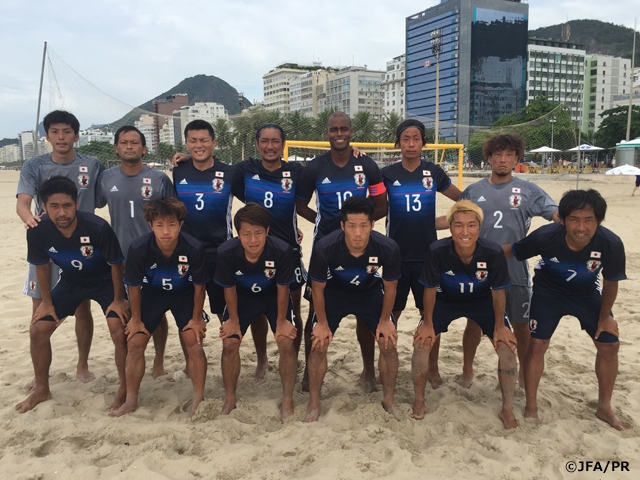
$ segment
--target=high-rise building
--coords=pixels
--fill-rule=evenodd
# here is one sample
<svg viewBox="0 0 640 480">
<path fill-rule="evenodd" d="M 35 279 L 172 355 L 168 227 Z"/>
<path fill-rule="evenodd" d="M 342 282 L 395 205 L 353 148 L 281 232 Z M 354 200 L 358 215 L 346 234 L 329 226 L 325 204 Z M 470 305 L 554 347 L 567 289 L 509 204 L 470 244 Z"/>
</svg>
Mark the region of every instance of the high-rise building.
<svg viewBox="0 0 640 480">
<path fill-rule="evenodd" d="M 223 105 L 213 102 L 197 102 L 193 105 L 188 105 L 180 108 L 180 119 L 181 125 L 185 126 L 190 122 L 194 120 L 203 120 L 213 124 L 218 119 L 223 119 L 228 120 L 229 116 L 227 111 Z"/>
<path fill-rule="evenodd" d="M 381 85 L 384 95 L 383 110 L 385 114 L 395 113 L 404 119 L 405 115 L 405 63 L 406 55 L 404 54 L 393 58 L 393 59 L 387 62 L 387 69 L 384 80 Z"/>
<path fill-rule="evenodd" d="M 0 163 L 11 163 L 19 161 L 21 158 L 21 153 L 20 146 L 16 144 L 11 144 L 0 147 Z"/>
<path fill-rule="evenodd" d="M 381 86 L 385 73 L 384 71 L 369 70 L 365 67 L 352 66 L 341 69 L 329 75 L 327 81 L 323 108 L 335 108 L 345 113 L 353 118 L 357 113 L 364 111 L 369 112 L 376 121 L 383 116 L 383 92 Z"/>
<path fill-rule="evenodd" d="M 406 18 L 406 105 L 407 117 L 421 117 L 427 126 L 433 128 L 435 123 L 436 97 L 436 51 L 439 52 L 439 136 L 443 138 L 466 143 L 469 137 L 469 127 L 491 125 L 502 115 L 516 111 L 525 105 L 525 80 L 528 30 L 528 5 L 518 0 L 441 0 L 440 4 Z"/>
<path fill-rule="evenodd" d="M 142 114 L 138 120 L 134 122 L 134 126 L 140 130 L 145 137 L 146 145 L 149 152 L 154 152 L 158 143 L 159 138 L 156 134 L 155 128 L 157 123 L 157 115 Z"/>
<path fill-rule="evenodd" d="M 308 72 L 309 70 L 295 64 L 284 64 L 278 66 L 263 76 L 263 88 L 265 109 L 268 111 L 278 111 L 282 113 L 288 113 L 290 110 L 290 82 L 292 79 Z"/>
<path fill-rule="evenodd" d="M 114 133 L 110 132 L 106 132 L 99 129 L 89 128 L 91 129 L 81 130 L 79 132 L 79 137 L 77 142 L 75 142 L 75 147 L 85 146 L 92 142 L 102 142 L 107 143 L 114 144 Z"/>
<path fill-rule="evenodd" d="M 29 159 L 34 157 L 34 131 L 29 130 L 21 132 L 18 137 L 21 156 L 22 160 L 25 161 Z"/>
<path fill-rule="evenodd" d="M 316 117 L 318 113 L 325 108 L 320 108 L 319 95 L 324 93 L 326 84 L 330 71 L 322 69 L 308 72 L 299 76 L 291 78 L 289 86 L 290 100 L 290 112 L 298 111 L 308 117 Z"/>
<path fill-rule="evenodd" d="M 162 100 L 154 100 L 152 103 L 152 110 L 156 115 L 153 116 L 154 121 L 152 135 L 146 135 L 147 145 L 153 144 L 154 148 L 159 142 L 159 136 L 160 130 L 167 121 L 168 117 L 172 116 L 174 111 L 189 104 L 189 99 L 187 94 L 173 94 Z"/>
</svg>

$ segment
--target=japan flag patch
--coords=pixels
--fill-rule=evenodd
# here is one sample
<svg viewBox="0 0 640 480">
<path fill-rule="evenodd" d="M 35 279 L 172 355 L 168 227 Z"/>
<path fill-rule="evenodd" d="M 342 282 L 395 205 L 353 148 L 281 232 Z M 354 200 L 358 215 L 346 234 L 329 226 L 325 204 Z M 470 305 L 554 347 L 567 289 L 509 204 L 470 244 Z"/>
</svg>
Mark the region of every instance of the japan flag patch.
<svg viewBox="0 0 640 480">
<path fill-rule="evenodd" d="M 143 178 L 143 184 L 151 184 L 151 179 L 149 178 Z"/>
<path fill-rule="evenodd" d="M 521 193 L 521 189 L 516 187 L 513 187 L 512 189 L 512 193 L 519 193 L 517 194 Z"/>
<path fill-rule="evenodd" d="M 178 257 L 178 261 L 181 262 L 188 262 L 188 260 L 187 256 L 183 255 L 181 255 Z"/>
<path fill-rule="evenodd" d="M 90 243 L 90 237 L 86 236 L 82 236 L 80 239 L 80 242 L 84 244 L 85 242 L 86 244 Z"/>
<path fill-rule="evenodd" d="M 590 254 L 590 258 L 601 258 L 601 252 L 596 251 L 592 251 Z"/>
</svg>

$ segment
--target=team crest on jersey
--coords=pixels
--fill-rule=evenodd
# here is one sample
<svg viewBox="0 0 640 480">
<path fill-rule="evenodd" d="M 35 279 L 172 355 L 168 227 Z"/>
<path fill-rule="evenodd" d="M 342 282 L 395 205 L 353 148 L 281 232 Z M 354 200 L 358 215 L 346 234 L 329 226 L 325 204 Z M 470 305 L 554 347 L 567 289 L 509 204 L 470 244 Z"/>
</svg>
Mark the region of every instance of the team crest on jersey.
<svg viewBox="0 0 640 480">
<path fill-rule="evenodd" d="M 369 274 L 373 274 L 377 272 L 378 271 L 380 267 L 377 265 L 368 265 L 366 268 L 366 273 Z"/>
<path fill-rule="evenodd" d="M 529 327 L 531 332 L 535 332 L 537 328 L 538 324 L 537 320 L 533 319 L 531 319 L 529 323 Z"/>
<path fill-rule="evenodd" d="M 182 276 L 184 276 L 187 272 L 189 268 L 189 264 L 180 263 L 177 267 L 179 275 Z"/>
<path fill-rule="evenodd" d="M 483 281 L 487 279 L 488 275 L 488 271 L 486 270 L 477 270 L 475 274 L 476 278 L 480 281 Z"/>
<path fill-rule="evenodd" d="M 274 278 L 276 273 L 276 269 L 274 268 L 266 268 L 264 271 L 265 276 L 269 279 L 270 279 Z"/>
<path fill-rule="evenodd" d="M 422 179 L 422 183 L 425 189 L 430 190 L 432 189 L 433 185 L 433 181 L 432 177 L 428 176 Z"/>
<path fill-rule="evenodd" d="M 81 254 L 85 257 L 90 257 L 93 255 L 94 251 L 94 247 L 90 245 L 83 245 L 80 248 L 80 250 Z"/>
<path fill-rule="evenodd" d="M 517 195 L 511 195 L 509 198 L 509 203 L 512 207 L 517 208 L 521 205 L 521 196 L 516 194 Z"/>
<path fill-rule="evenodd" d="M 144 199 L 148 199 L 152 196 L 153 192 L 153 188 L 149 185 L 145 185 L 141 187 L 141 192 L 142 196 Z"/>
<path fill-rule="evenodd" d="M 586 265 L 588 270 L 591 272 L 593 272 L 597 270 L 600 266 L 601 265 L 601 261 L 597 260 L 589 259 L 591 260 L 588 260 Z"/>
<path fill-rule="evenodd" d="M 32 292 L 34 292 L 36 288 L 36 282 L 34 281 L 30 281 L 29 284 L 29 290 Z"/>
<path fill-rule="evenodd" d="M 292 178 L 282 178 L 281 181 L 281 185 L 283 190 L 285 191 L 289 191 L 292 189 L 293 183 L 291 179 Z M 286 173 L 290 173 L 288 172 L 283 172 Z"/>
<path fill-rule="evenodd" d="M 87 188 L 89 184 L 90 177 L 86 174 L 82 173 L 77 176 L 78 184 L 83 188 Z"/>
<path fill-rule="evenodd" d="M 366 181 L 366 177 L 364 173 L 356 173 L 354 176 L 355 182 L 358 187 L 363 187 Z M 358 167 L 357 165 L 356 168 Z"/>
<path fill-rule="evenodd" d="M 215 178 L 212 182 L 212 186 L 215 191 L 219 192 L 224 188 L 224 184 L 225 184 L 224 180 L 220 178 Z M 218 173 L 217 171 L 216 174 Z M 219 172 L 222 173 L 224 172 Z"/>
</svg>

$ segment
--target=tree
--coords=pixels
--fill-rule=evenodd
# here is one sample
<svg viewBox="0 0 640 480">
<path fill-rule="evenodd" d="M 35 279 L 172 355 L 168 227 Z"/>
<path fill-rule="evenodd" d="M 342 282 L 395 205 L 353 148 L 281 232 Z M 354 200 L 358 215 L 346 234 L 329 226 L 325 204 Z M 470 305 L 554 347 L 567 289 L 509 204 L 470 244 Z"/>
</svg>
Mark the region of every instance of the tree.
<svg viewBox="0 0 640 480">
<path fill-rule="evenodd" d="M 603 148 L 612 148 L 622 140 L 626 139 L 626 132 L 628 112 L 628 106 L 622 106 L 607 110 L 600 114 L 603 119 L 597 132 L 595 133 L 596 143 Z M 630 140 L 640 136 L 640 106 L 633 106 L 632 111 Z"/>
<path fill-rule="evenodd" d="M 353 134 L 352 139 L 353 142 L 377 142 L 377 137 L 376 133 L 377 127 L 375 120 L 372 118 L 370 113 L 365 111 L 360 111 L 352 119 Z"/>
<path fill-rule="evenodd" d="M 108 168 L 120 162 L 114 147 L 111 143 L 105 142 L 92 141 L 87 144 L 75 149 L 76 152 L 82 154 L 96 157 L 101 160 L 104 165 Z"/>
<path fill-rule="evenodd" d="M 163 164 L 164 168 L 171 160 L 176 152 L 175 147 L 170 144 L 161 142 L 157 146 L 154 153 L 154 160 L 159 163 Z"/>
<path fill-rule="evenodd" d="M 398 127 L 403 120 L 401 116 L 395 112 L 384 115 L 382 120 L 378 134 L 379 141 L 383 143 L 395 143 L 396 137 L 396 131 Z"/>
<path fill-rule="evenodd" d="M 313 119 L 307 117 L 298 111 L 285 114 L 282 118 L 280 126 L 284 129 L 287 140 L 311 140 L 313 133 Z"/>
<path fill-rule="evenodd" d="M 335 108 L 328 108 L 318 113 L 313 122 L 313 127 L 311 136 L 310 140 L 321 141 L 327 141 L 324 133 L 326 129 L 329 116 L 338 110 Z"/>
</svg>

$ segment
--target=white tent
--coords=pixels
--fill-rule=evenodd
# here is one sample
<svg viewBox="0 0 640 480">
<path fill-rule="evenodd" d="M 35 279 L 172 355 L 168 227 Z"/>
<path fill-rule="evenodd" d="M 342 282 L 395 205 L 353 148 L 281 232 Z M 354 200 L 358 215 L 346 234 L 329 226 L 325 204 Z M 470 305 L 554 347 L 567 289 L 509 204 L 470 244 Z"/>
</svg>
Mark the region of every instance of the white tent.
<svg viewBox="0 0 640 480">
<path fill-rule="evenodd" d="M 577 151 L 579 154 L 578 161 L 578 165 L 581 166 L 581 156 L 582 152 L 594 151 L 605 150 L 599 147 L 586 144 L 582 144 L 566 151 Z M 580 168 L 578 168 L 576 179 L 576 189 L 580 188 L 579 187 L 579 180 Z"/>
<path fill-rule="evenodd" d="M 640 175 L 640 168 L 630 165 L 626 164 L 606 171 L 606 175 Z"/>
<path fill-rule="evenodd" d="M 554 153 L 559 152 L 562 150 L 552 148 L 545 146 L 535 149 L 529 151 L 529 153 Z"/>
</svg>

